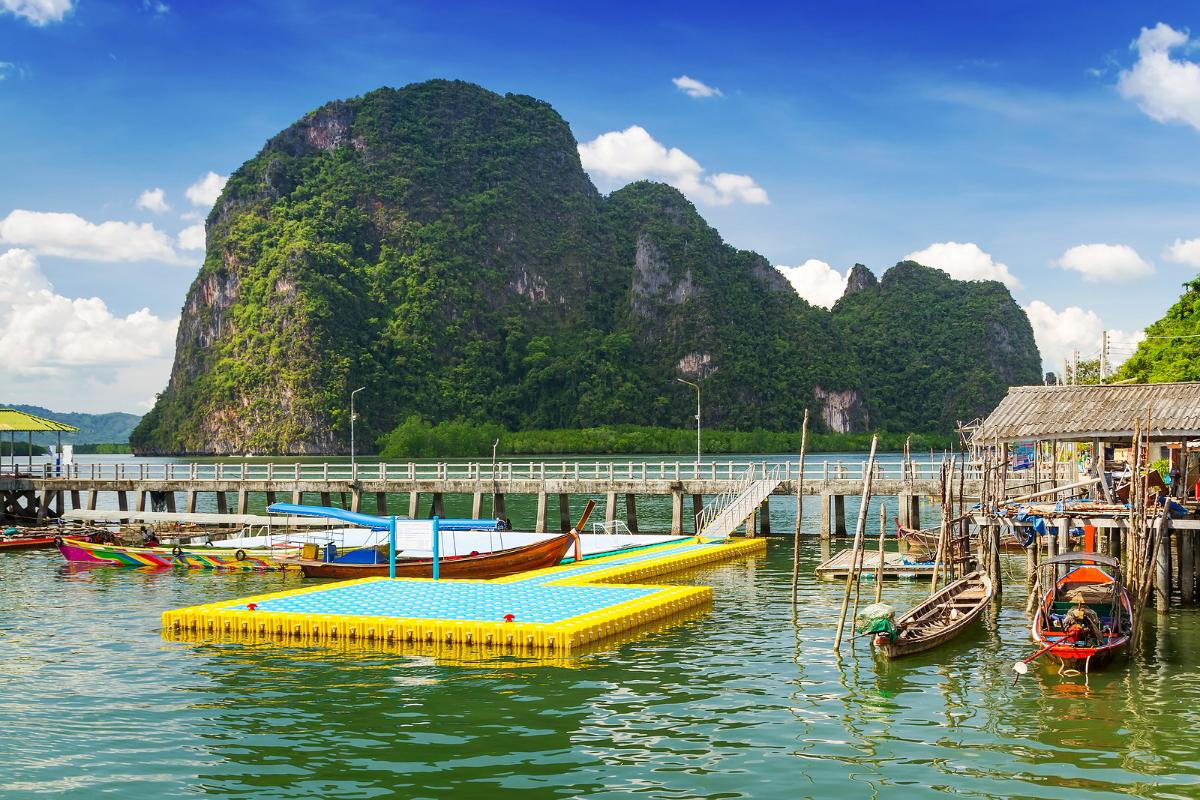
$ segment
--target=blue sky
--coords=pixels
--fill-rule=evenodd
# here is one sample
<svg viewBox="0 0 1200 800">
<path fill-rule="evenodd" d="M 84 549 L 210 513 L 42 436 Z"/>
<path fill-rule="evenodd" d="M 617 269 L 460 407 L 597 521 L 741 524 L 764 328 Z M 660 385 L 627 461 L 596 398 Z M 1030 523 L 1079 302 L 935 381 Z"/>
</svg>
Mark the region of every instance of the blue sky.
<svg viewBox="0 0 1200 800">
<path fill-rule="evenodd" d="M 268 3 L 0 0 L 0 347 L 29 357 L 7 374 L 0 401 L 37 403 L 61 410 L 144 410 L 166 381 L 178 312 L 201 256 L 197 227 L 219 182 L 283 127 L 328 100 L 439 76 L 473 81 L 496 91 L 530 94 L 550 102 L 572 126 L 594 180 L 604 192 L 643 175 L 679 184 L 730 243 L 767 255 L 812 301 L 831 303 L 850 264 L 863 262 L 879 273 L 910 253 L 963 278 L 1001 277 L 1030 314 L 1049 365 L 1071 350 L 1097 351 L 1100 329 L 1115 330 L 1120 352 L 1141 327 L 1159 317 L 1200 266 L 1200 224 L 1193 209 L 1200 177 L 1200 68 L 1190 31 L 1200 11 L 1186 4 L 1060 3 L 862 3 L 774 5 L 738 4 L 542 4 Z"/>
</svg>

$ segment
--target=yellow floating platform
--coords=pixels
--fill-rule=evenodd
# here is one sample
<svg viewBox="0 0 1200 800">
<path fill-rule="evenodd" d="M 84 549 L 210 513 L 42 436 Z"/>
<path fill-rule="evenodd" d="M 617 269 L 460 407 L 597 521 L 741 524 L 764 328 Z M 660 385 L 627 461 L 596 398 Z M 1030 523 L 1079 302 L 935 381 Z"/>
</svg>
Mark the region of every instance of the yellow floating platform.
<svg viewBox="0 0 1200 800">
<path fill-rule="evenodd" d="M 569 656 L 586 648 L 706 607 L 711 603 L 712 588 L 703 586 L 663 586 L 639 582 L 765 552 L 766 543 L 763 539 L 703 540 L 690 539 L 492 580 L 441 580 L 375 577 L 314 586 L 165 612 L 162 618 L 164 638 L 328 645 L 360 644 L 392 647 L 512 651 Z"/>
</svg>

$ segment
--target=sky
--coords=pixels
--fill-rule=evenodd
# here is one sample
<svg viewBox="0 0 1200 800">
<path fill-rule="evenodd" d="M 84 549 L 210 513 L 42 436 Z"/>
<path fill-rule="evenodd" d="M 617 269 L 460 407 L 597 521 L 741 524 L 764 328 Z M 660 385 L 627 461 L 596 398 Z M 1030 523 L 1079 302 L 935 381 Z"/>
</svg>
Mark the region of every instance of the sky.
<svg viewBox="0 0 1200 800">
<path fill-rule="evenodd" d="M 1161 316 L 1200 267 L 1200 220 L 1194 208 L 1200 183 L 1200 47 L 1200 8 L 1190 3 L 1022 2 L 673 3 L 405 3 L 112 0 L 0 0 L 0 354 L 0 402 L 39 404 L 60 411 L 147 411 L 168 380 L 181 304 L 203 256 L 203 221 L 226 177 L 276 133 L 326 101 L 436 77 L 460 79 L 548 101 L 572 126 L 584 166 L 602 192 L 647 177 L 678 186 L 730 244 L 766 255 L 810 302 L 827 306 L 837 299 L 854 262 L 881 273 L 908 257 L 962 278 L 1002 280 L 1029 315 L 1048 370 L 1075 351 L 1095 357 L 1107 329 L 1115 361 L 1130 353 L 1143 327 Z"/>
</svg>

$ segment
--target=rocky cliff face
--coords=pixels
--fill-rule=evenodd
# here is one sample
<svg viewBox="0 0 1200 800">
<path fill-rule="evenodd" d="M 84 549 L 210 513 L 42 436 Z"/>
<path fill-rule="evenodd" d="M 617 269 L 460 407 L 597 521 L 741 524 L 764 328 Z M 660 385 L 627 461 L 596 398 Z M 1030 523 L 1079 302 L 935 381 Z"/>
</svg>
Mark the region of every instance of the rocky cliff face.
<svg viewBox="0 0 1200 800">
<path fill-rule="evenodd" d="M 806 407 L 833 430 L 859 430 L 889 408 L 866 371 L 860 333 L 847 334 L 838 316 L 804 302 L 762 255 L 729 247 L 676 189 L 642 181 L 602 198 L 583 171 L 570 128 L 548 105 L 529 97 L 495 94 L 467 83 L 432 81 L 327 104 L 283 131 L 233 174 L 208 219 L 206 259 L 185 300 L 171 381 L 130 439 L 138 453 L 324 453 L 346 451 L 349 438 L 349 392 L 359 386 L 357 436 L 362 449 L 407 417 L 499 423 L 510 429 L 574 427 L 613 423 L 680 426 L 690 419 L 694 394 L 675 378 L 703 379 L 706 424 L 728 428 L 797 429 Z M 893 296 L 864 267 L 843 304 Z M 1023 336 L 1003 314 L 987 335 L 1022 353 Z M 1002 356 L 972 362 L 997 382 L 1007 366 Z M 922 362 L 905 354 L 887 365 Z"/>
</svg>

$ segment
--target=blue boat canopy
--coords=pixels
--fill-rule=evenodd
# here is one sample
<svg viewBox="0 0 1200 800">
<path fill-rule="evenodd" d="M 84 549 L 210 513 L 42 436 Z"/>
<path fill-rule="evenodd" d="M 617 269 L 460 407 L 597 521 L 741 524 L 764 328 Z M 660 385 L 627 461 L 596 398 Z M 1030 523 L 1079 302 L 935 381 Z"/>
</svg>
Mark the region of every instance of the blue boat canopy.
<svg viewBox="0 0 1200 800">
<path fill-rule="evenodd" d="M 267 508 L 267 512 L 273 514 L 313 517 L 322 517 L 377 530 L 388 530 L 391 517 L 375 516 L 333 507 L 303 505 L 288 503 L 272 503 Z M 495 531 L 504 530 L 504 523 L 498 519 L 463 519 L 446 518 L 439 520 L 439 528 L 443 531 Z"/>
</svg>

